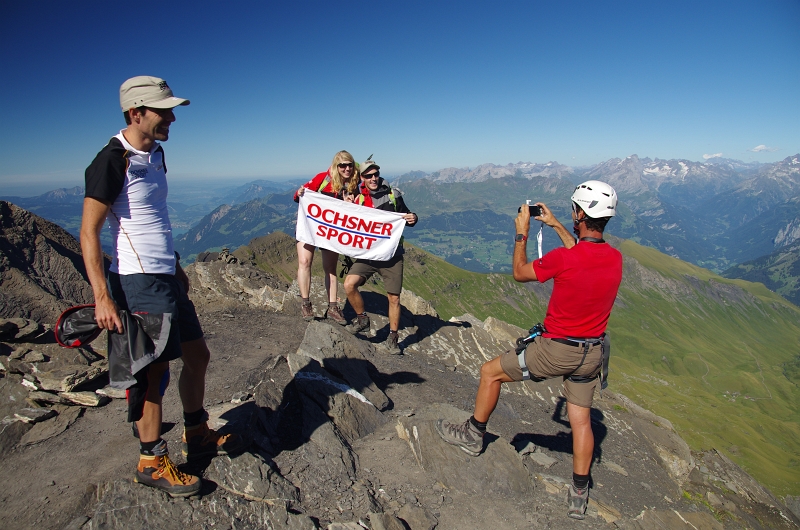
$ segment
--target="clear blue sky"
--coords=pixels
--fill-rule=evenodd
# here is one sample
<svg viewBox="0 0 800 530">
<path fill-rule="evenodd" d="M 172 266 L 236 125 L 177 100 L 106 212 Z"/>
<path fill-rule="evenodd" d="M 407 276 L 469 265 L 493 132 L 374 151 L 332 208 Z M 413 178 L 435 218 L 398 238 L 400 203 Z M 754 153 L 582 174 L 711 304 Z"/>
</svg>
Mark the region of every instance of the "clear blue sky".
<svg viewBox="0 0 800 530">
<path fill-rule="evenodd" d="M 200 182 L 313 175 L 326 168 L 336 150 L 347 149 L 360 161 L 373 152 L 386 174 L 523 161 L 586 165 L 629 155 L 697 160 L 716 154 L 742 160 L 775 161 L 800 151 L 800 1 L 671 1 L 377 2 L 186 2 L 132 3 L 89 1 L 3 2 L 0 30 L 2 125 L 0 129 L 0 196 L 35 183 L 45 189 L 82 184 L 83 171 L 103 144 L 124 125 L 118 97 L 119 84 L 135 74 L 164 77 L 179 97 L 191 98 L 191 106 L 179 108 L 166 150 L 171 179 Z"/>
</svg>

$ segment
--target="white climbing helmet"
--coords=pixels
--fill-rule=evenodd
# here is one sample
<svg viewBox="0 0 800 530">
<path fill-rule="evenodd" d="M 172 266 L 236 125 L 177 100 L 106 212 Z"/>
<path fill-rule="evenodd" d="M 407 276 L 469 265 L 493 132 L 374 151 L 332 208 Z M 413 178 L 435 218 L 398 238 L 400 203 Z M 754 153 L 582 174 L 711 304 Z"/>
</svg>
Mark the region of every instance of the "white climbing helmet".
<svg viewBox="0 0 800 530">
<path fill-rule="evenodd" d="M 613 217 L 616 212 L 616 208 L 618 200 L 615 190 L 609 184 L 599 181 L 591 180 L 578 185 L 570 199 L 581 208 L 585 212 L 587 216 L 592 218 Z"/>
</svg>

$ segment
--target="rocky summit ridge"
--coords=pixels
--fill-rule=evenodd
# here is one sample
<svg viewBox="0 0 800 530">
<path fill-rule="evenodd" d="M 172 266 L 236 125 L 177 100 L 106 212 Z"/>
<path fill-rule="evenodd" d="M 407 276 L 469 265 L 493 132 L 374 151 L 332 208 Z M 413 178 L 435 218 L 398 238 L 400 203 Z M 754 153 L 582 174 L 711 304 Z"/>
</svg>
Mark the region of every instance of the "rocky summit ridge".
<svg viewBox="0 0 800 530">
<path fill-rule="evenodd" d="M 19 310 L 0 325 L 0 506 L 0 528 L 243 528 L 330 529 L 573 528 L 578 524 L 590 528 L 796 528 L 800 523 L 794 498 L 778 499 L 716 450 L 693 453 L 668 422 L 620 395 L 607 391 L 596 398 L 591 417 L 597 444 L 592 472 L 593 486 L 587 520 L 577 523 L 566 517 L 565 491 L 571 477 L 571 438 L 559 381 L 508 385 L 490 422 L 486 452 L 476 459 L 440 441 L 431 425 L 436 418 L 465 419 L 472 407 L 480 364 L 509 348 L 523 330 L 492 318 L 483 321 L 467 314 L 445 321 L 419 296 L 403 291 L 400 343 L 405 355 L 389 356 L 379 346 L 388 331 L 385 296 L 364 293 L 372 325 L 367 333 L 353 337 L 336 324 L 319 318 L 309 324 L 300 319 L 295 284 L 250 265 L 246 260 L 214 259 L 189 266 L 192 293 L 212 351 L 205 402 L 215 427 L 249 432 L 254 444 L 240 455 L 186 464 L 179 455 L 180 408 L 174 383 L 165 396 L 164 436 L 182 469 L 204 475 L 204 487 L 199 496 L 180 500 L 131 482 L 138 447 L 125 420 L 126 403 L 104 385 L 105 355 L 102 336 L 88 349 L 64 350 L 52 344 L 52 334 Z M 315 280 L 311 294 L 316 308 L 324 307 L 324 287 Z M 181 367 L 174 365 L 173 382 Z"/>
</svg>

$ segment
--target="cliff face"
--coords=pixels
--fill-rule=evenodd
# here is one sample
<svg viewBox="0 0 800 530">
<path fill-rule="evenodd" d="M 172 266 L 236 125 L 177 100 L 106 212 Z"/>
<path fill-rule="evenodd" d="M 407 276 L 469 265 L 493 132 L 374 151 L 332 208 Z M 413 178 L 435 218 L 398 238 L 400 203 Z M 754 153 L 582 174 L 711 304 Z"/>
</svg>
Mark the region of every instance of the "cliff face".
<svg viewBox="0 0 800 530">
<path fill-rule="evenodd" d="M 62 310 L 73 305 L 92 302 L 92 291 L 87 281 L 79 244 L 73 237 L 60 227 L 8 202 L 0 201 L 0 317 L 15 317 L 30 318 L 47 323 L 54 324 Z"/>
</svg>

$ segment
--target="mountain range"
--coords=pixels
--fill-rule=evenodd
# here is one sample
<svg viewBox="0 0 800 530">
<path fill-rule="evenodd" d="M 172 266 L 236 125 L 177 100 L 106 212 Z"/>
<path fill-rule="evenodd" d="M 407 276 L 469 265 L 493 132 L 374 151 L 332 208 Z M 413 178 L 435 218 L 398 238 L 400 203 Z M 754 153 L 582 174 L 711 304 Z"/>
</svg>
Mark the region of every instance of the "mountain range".
<svg viewBox="0 0 800 530">
<path fill-rule="evenodd" d="M 446 168 L 430 173 L 413 171 L 388 180 L 403 191 L 411 208 L 422 216 L 423 221 L 405 234 L 409 240 L 459 266 L 477 272 L 509 272 L 513 225 L 510 219 L 523 199 L 547 202 L 563 222 L 569 218 L 569 196 L 575 183 L 590 179 L 604 180 L 614 186 L 621 198 L 617 216 L 608 227 L 609 232 L 711 270 L 738 278 L 742 273 L 738 266 L 747 263 L 748 278 L 769 278 L 768 285 L 799 305 L 800 295 L 795 269 L 782 265 L 777 273 L 773 264 L 799 260 L 794 242 L 800 239 L 800 154 L 774 163 L 747 163 L 731 159 L 713 158 L 704 162 L 642 158 L 632 155 L 623 159 L 615 158 L 592 166 L 575 168 L 552 162 L 542 164 L 523 162 L 505 165 L 483 164 L 474 168 Z M 190 262 L 197 253 L 210 249 L 236 248 L 258 235 L 280 230 L 292 234 L 295 215 L 291 194 L 298 183 L 261 181 L 225 188 L 204 189 L 202 194 L 171 193 L 170 207 L 177 248 Z M 65 227 L 76 236 L 80 225 L 81 187 L 51 192 L 38 197 L 8 199 Z M 545 251 L 558 243 L 551 238 L 545 238 Z"/>
</svg>

